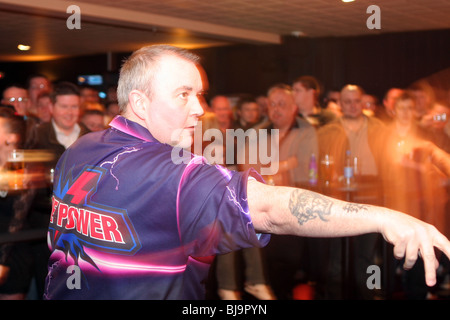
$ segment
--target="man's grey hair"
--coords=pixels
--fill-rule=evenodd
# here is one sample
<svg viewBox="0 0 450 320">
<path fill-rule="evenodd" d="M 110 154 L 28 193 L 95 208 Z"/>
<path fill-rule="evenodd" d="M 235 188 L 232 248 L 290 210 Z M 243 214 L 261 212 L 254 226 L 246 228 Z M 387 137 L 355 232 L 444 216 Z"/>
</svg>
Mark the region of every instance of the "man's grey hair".
<svg viewBox="0 0 450 320">
<path fill-rule="evenodd" d="M 361 86 L 353 84 L 347 84 L 340 90 L 341 94 L 345 91 L 351 91 L 349 92 L 355 91 L 359 92 L 362 95 L 366 94 L 365 93 L 365 91 Z"/>
<path fill-rule="evenodd" d="M 151 97 L 151 93 L 152 83 L 154 76 L 158 69 L 158 61 L 162 56 L 173 55 L 181 58 L 196 64 L 200 64 L 200 57 L 197 55 L 185 49 L 168 45 L 162 44 L 158 45 L 146 46 L 132 53 L 132 54 L 129 58 L 125 60 L 121 68 L 117 91 L 117 97 L 120 110 L 121 113 L 125 112 L 128 102 L 129 93 L 133 90 L 139 90 L 143 92 L 149 97 Z"/>
<path fill-rule="evenodd" d="M 292 94 L 292 88 L 290 85 L 283 83 L 279 83 L 272 85 L 267 91 L 267 96 L 271 95 L 275 90 L 282 90 L 290 94 Z"/>
</svg>

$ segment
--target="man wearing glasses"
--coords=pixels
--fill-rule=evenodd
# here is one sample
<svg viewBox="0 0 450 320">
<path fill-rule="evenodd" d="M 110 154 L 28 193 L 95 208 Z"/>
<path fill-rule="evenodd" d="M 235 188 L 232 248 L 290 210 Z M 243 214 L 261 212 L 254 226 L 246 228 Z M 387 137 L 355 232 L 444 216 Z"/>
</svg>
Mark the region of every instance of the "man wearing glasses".
<svg viewBox="0 0 450 320">
<path fill-rule="evenodd" d="M 2 104 L 7 105 L 14 107 L 16 113 L 22 116 L 27 115 L 27 111 L 29 107 L 30 103 L 27 90 L 19 85 L 12 85 L 3 90 L 3 95 Z"/>
</svg>

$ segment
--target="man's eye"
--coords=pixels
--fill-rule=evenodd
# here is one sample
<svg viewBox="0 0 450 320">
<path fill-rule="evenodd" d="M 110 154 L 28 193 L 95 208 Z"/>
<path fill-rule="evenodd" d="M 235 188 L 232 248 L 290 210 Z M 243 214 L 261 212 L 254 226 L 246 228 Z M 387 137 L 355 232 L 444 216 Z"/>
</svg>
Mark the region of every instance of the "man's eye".
<svg viewBox="0 0 450 320">
<path fill-rule="evenodd" d="M 181 92 L 179 96 L 183 99 L 184 99 L 188 98 L 189 94 L 186 92 Z"/>
</svg>

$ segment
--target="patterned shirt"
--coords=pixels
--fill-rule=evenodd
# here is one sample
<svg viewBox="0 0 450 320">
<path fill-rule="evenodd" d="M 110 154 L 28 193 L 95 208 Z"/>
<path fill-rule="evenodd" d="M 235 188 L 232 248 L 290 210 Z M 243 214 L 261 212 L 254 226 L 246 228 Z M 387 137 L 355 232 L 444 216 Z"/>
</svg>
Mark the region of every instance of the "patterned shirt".
<svg viewBox="0 0 450 320">
<path fill-rule="evenodd" d="M 265 246 L 271 237 L 265 234 L 260 235 L 255 232 L 248 210 L 246 190 L 249 177 L 260 180 L 260 176 L 252 171 L 240 173 L 206 164 L 202 158 L 157 141 L 147 129 L 118 115 L 107 130 L 88 134 L 77 140 L 61 157 L 55 169 L 52 210 L 48 234 L 48 240 L 51 254 L 44 298 L 51 299 L 204 299 L 204 286 L 201 282 L 206 279 L 212 258 L 216 255 L 251 246 Z M 184 156 L 173 157 L 174 152 L 181 152 Z"/>
</svg>

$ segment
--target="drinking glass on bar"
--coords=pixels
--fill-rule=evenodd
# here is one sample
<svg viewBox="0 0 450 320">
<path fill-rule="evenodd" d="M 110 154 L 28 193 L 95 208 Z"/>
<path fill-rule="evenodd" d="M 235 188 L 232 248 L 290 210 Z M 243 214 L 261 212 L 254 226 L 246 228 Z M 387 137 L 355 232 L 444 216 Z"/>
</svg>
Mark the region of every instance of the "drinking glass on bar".
<svg viewBox="0 0 450 320">
<path fill-rule="evenodd" d="M 353 157 L 353 166 L 354 176 L 360 176 L 361 174 L 361 165 L 360 160 L 357 156 Z"/>
<path fill-rule="evenodd" d="M 8 157 L 6 166 L 8 175 L 8 185 L 10 190 L 18 190 L 23 189 L 24 169 L 25 165 L 24 160 L 24 150 L 13 150 Z"/>
<path fill-rule="evenodd" d="M 320 179 L 325 186 L 329 186 L 332 181 L 334 170 L 334 161 L 333 157 L 327 154 L 322 157 L 322 158 L 320 162 L 320 170 L 319 168 L 320 175 Z"/>
</svg>

